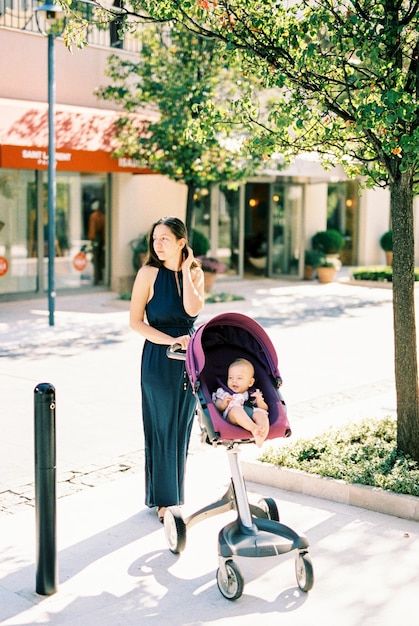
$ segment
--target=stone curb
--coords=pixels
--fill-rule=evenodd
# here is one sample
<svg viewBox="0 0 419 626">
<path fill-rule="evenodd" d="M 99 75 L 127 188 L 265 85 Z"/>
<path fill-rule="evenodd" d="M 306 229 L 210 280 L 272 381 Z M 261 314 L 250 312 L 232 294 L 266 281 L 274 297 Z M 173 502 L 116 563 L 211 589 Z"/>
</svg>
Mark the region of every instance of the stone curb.
<svg viewBox="0 0 419 626">
<path fill-rule="evenodd" d="M 413 521 L 419 521 L 419 497 L 399 494 L 368 486 L 346 483 L 345 481 L 311 474 L 298 470 L 278 467 L 272 464 L 255 461 L 243 461 L 239 462 L 245 480 L 285 490 L 299 493 L 365 509 Z"/>
<path fill-rule="evenodd" d="M 392 282 L 380 281 L 367 280 L 348 278 L 350 279 L 346 279 L 338 280 L 339 284 L 352 286 L 372 288 L 388 289 L 392 289 L 393 285 Z M 419 290 L 419 281 L 415 281 L 414 288 Z"/>
</svg>

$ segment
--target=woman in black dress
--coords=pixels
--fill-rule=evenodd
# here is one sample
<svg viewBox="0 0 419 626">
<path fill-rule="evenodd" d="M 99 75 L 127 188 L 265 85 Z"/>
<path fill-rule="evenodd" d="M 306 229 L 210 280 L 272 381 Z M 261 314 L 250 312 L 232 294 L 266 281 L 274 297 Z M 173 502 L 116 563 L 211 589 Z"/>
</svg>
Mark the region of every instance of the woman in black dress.
<svg viewBox="0 0 419 626">
<path fill-rule="evenodd" d="M 146 506 L 156 507 L 159 520 L 163 522 L 165 507 L 183 504 L 185 464 L 196 404 L 187 375 L 184 361 L 169 359 L 166 354 L 167 346 L 177 343 L 185 350 L 193 333 L 193 324 L 204 303 L 204 282 L 202 269 L 198 265 L 188 244 L 186 228 L 182 221 L 174 217 L 165 217 L 152 226 L 149 237 L 149 256 L 144 266 L 138 271 L 133 287 L 130 310 L 130 327 L 145 337 L 141 366 L 142 411 L 145 443 Z"/>
</svg>

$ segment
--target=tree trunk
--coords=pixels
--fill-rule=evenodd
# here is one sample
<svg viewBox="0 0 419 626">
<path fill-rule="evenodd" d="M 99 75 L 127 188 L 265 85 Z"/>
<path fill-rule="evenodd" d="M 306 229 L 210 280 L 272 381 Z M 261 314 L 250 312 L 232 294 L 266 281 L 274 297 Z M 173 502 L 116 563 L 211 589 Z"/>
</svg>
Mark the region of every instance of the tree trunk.
<svg viewBox="0 0 419 626">
<path fill-rule="evenodd" d="M 191 239 L 190 243 L 192 243 L 193 214 L 194 208 L 194 197 L 196 189 L 196 186 L 194 182 L 189 181 L 187 184 L 187 197 L 186 208 L 185 223 L 187 230 L 189 238 Z"/>
<path fill-rule="evenodd" d="M 413 183 L 411 172 L 400 174 L 390 186 L 391 198 L 391 216 L 393 235 L 393 308 L 395 359 L 395 374 L 397 405 L 397 442 L 399 449 L 408 454 L 419 463 L 419 393 L 414 291 L 414 234 L 413 211 Z"/>
</svg>

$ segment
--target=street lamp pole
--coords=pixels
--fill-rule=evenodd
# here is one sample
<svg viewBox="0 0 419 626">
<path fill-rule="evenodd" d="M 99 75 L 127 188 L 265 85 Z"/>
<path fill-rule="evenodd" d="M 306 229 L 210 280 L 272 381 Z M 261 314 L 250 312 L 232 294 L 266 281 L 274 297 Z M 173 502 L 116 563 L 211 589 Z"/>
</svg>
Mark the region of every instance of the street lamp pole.
<svg viewBox="0 0 419 626">
<path fill-rule="evenodd" d="M 55 261 L 56 217 L 56 166 L 55 143 L 55 66 L 54 45 L 55 35 L 50 33 L 48 36 L 48 299 L 49 325 L 54 327 L 55 303 Z"/>
<path fill-rule="evenodd" d="M 49 2 L 36 9 L 36 19 L 39 31 L 48 37 L 48 299 L 49 325 L 54 327 L 55 303 L 55 251 L 56 229 L 56 162 L 55 139 L 55 52 L 54 48 L 55 38 L 62 34 L 65 26 L 64 11 L 60 6 Z M 46 24 L 41 24 L 40 16 L 44 18 Z"/>
</svg>

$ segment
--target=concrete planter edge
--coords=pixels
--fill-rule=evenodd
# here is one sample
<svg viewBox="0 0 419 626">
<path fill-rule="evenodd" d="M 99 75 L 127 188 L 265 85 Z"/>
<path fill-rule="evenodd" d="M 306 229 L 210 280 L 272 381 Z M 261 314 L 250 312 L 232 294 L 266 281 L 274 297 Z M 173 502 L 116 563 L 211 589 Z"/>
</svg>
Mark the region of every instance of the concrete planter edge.
<svg viewBox="0 0 419 626">
<path fill-rule="evenodd" d="M 348 483 L 344 481 L 312 474 L 299 470 L 278 467 L 272 464 L 255 461 L 241 461 L 241 467 L 245 480 L 311 496 L 325 499 L 365 509 L 414 521 L 419 521 L 419 498 L 414 496 L 400 494 L 369 486 Z"/>
</svg>

